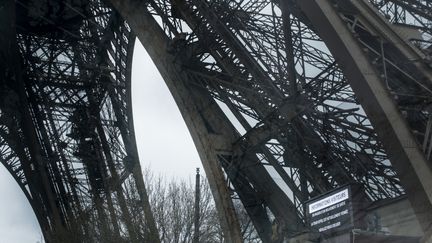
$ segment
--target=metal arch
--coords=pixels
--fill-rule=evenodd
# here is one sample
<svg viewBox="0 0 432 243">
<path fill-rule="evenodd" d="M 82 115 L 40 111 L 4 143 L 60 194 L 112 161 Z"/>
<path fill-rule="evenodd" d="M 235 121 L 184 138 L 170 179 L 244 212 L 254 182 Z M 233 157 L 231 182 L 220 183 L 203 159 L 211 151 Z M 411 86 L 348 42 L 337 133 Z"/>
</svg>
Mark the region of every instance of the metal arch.
<svg viewBox="0 0 432 243">
<path fill-rule="evenodd" d="M 183 75 L 175 76 L 179 74 L 171 69 L 178 70 L 179 66 L 175 65 L 174 58 L 167 50 L 169 43 L 163 32 L 148 11 L 145 3 L 130 4 L 133 2 L 121 1 L 111 1 L 116 8 L 127 20 L 134 29 L 138 37 L 146 48 L 164 78 L 174 97 L 190 130 L 199 152 L 215 198 L 219 209 L 219 213 L 223 215 L 222 220 L 222 226 L 225 232 L 229 232 L 226 236 L 229 242 L 242 242 L 239 227 L 228 189 L 225 185 L 225 181 L 223 173 L 218 164 L 216 150 L 226 150 L 222 142 L 217 142 L 216 135 L 206 132 L 208 124 L 200 113 L 203 112 L 206 106 L 214 106 L 213 102 L 207 97 L 199 97 L 200 102 L 195 101 L 192 97 L 199 96 L 188 91 L 190 88 L 185 87 L 185 80 Z"/>
</svg>

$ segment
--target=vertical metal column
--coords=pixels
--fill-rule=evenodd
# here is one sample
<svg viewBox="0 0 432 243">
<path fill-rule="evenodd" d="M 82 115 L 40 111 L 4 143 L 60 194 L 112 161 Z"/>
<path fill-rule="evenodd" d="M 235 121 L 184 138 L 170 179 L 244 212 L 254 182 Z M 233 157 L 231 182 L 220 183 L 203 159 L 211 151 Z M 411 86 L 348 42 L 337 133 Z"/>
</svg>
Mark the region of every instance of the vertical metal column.
<svg viewBox="0 0 432 243">
<path fill-rule="evenodd" d="M 197 168 L 196 171 L 196 178 L 195 197 L 194 225 L 194 232 L 193 243 L 199 243 L 200 233 L 200 188 L 200 179 L 199 168 Z"/>
</svg>

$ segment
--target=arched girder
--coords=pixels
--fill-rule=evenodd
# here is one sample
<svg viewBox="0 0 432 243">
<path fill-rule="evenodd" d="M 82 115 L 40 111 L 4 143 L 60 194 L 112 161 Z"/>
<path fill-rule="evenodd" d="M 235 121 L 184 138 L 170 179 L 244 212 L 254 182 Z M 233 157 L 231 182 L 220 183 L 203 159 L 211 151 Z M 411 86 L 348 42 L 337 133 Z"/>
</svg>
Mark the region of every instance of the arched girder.
<svg viewBox="0 0 432 243">
<path fill-rule="evenodd" d="M 131 5 L 126 2 L 121 3 L 113 1 L 114 5 L 127 20 L 135 30 L 138 37 L 146 48 L 162 75 L 176 101 L 195 142 L 211 185 L 221 217 L 223 227 L 230 235 L 229 241 L 234 242 L 241 241 L 241 237 L 235 228 L 235 212 L 232 211 L 231 200 L 221 168 L 224 168 L 229 180 L 235 181 L 235 190 L 242 190 L 239 183 L 250 183 L 258 198 L 273 212 L 274 216 L 289 227 L 294 227 L 299 223 L 295 211 L 288 198 L 277 185 L 254 155 L 234 155 L 232 144 L 241 137 L 236 131 L 205 87 L 196 84 L 202 78 L 183 71 L 182 67 L 189 63 L 183 62 L 170 53 L 169 47 L 174 45 L 165 35 L 157 23 L 149 13 L 145 4 L 139 4 Z M 270 236 L 268 230 L 261 238 L 269 240 Z M 247 190 L 238 192 L 240 198 L 247 194 Z M 238 182 L 238 176 L 243 176 L 243 182 Z M 254 222 L 258 224 L 259 220 L 263 221 L 262 217 Z M 264 228 L 269 228 L 269 221 Z M 261 215 L 266 214 L 265 210 Z"/>
<path fill-rule="evenodd" d="M 219 135 L 211 135 L 208 131 L 207 125 L 204 121 L 201 112 L 202 107 L 197 107 L 208 103 L 207 97 L 200 97 L 205 103 L 196 103 L 193 99 L 195 95 L 191 95 L 185 85 L 185 79 L 177 78 L 177 72 L 173 70 L 179 70 L 179 66 L 174 63 L 174 57 L 168 53 L 167 48 L 169 45 L 169 41 L 164 34 L 153 18 L 148 12 L 146 3 L 133 1 L 112 1 L 112 3 L 120 13 L 124 16 L 135 31 L 164 78 L 177 103 L 195 142 L 201 158 L 219 210 L 218 210 L 222 217 L 222 226 L 226 232 L 230 232 L 226 238 L 231 242 L 241 242 L 240 230 L 234 209 L 224 177 L 223 173 L 217 161 L 217 150 L 221 150 L 226 149 L 224 144 L 217 141 L 216 137 L 223 137 Z M 229 226 L 232 230 L 227 230 Z"/>
</svg>

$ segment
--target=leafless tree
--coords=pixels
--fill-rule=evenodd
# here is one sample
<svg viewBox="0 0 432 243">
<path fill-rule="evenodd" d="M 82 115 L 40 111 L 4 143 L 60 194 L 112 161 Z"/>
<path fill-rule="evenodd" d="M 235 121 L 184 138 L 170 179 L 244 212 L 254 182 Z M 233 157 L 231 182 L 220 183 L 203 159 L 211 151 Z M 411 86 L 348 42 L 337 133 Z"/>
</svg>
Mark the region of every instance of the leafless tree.
<svg viewBox="0 0 432 243">
<path fill-rule="evenodd" d="M 161 176 L 156 176 L 148 169 L 145 170 L 144 176 L 152 208 L 161 238 L 161 242 L 168 243 L 191 243 L 193 239 L 194 225 L 194 209 L 195 183 L 190 180 L 177 180 L 173 178 L 167 179 Z M 199 222 L 200 242 L 213 243 L 225 243 L 224 236 L 220 225 L 218 216 L 210 188 L 205 177 L 201 179 L 200 199 L 200 217 Z M 238 213 L 241 226 L 245 242 L 260 242 L 254 229 L 240 201 L 235 201 L 235 206 Z"/>
</svg>

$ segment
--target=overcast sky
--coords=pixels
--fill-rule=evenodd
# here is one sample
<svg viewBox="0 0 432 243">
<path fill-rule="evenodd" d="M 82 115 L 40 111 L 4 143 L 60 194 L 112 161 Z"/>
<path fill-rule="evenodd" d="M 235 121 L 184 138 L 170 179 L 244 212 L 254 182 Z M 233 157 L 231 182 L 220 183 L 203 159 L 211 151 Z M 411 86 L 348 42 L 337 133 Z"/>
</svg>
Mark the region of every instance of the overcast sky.
<svg viewBox="0 0 432 243">
<path fill-rule="evenodd" d="M 193 143 L 190 135 L 172 96 L 155 66 L 138 40 L 135 48 L 132 81 L 134 120 L 136 136 L 141 164 L 145 166 L 149 164 L 154 171 L 172 177 L 186 178 L 190 175 L 194 175 L 196 167 L 200 167 L 201 163 Z"/>
<path fill-rule="evenodd" d="M 148 166 L 157 174 L 161 174 L 167 177 L 175 177 L 179 179 L 186 179 L 194 175 L 196 167 L 201 167 L 201 163 L 186 126 L 174 101 L 159 73 L 141 44 L 137 41 L 134 54 L 132 82 L 134 118 L 136 136 L 141 164 L 143 168 Z M 40 229 L 33 212 L 24 195 L 4 167 L 0 166 L 0 243 L 33 243 L 41 240 Z"/>
</svg>

